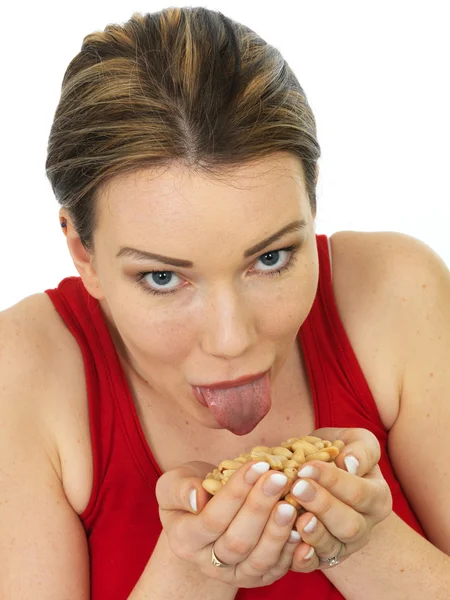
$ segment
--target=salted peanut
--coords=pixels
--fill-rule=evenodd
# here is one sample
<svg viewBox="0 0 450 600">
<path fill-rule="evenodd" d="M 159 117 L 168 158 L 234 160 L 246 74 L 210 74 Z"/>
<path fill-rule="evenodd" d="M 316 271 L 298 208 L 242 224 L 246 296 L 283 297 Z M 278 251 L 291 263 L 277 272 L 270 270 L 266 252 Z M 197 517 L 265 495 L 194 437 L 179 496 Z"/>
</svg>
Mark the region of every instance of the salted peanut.
<svg viewBox="0 0 450 600">
<path fill-rule="evenodd" d="M 321 461 L 328 462 L 331 460 L 330 454 L 326 452 L 322 451 L 315 454 L 310 454 L 306 456 L 306 462 L 313 460 L 317 460 Z"/>
<path fill-rule="evenodd" d="M 252 449 L 252 452 L 257 452 L 272 453 L 272 449 L 270 447 L 266 446 L 257 446 Z"/>
<path fill-rule="evenodd" d="M 304 452 L 305 456 L 312 453 L 317 453 L 317 448 L 312 444 L 306 441 L 300 441 L 293 444 L 293 448 L 295 452 L 300 449 Z"/>
<path fill-rule="evenodd" d="M 222 484 L 221 482 L 214 479 L 206 478 L 202 483 L 203 488 L 208 492 L 213 495 L 222 488 Z"/>
<path fill-rule="evenodd" d="M 267 454 L 265 459 L 269 464 L 272 469 L 279 470 L 283 470 L 284 468 L 284 464 L 286 464 L 288 459 L 286 457 L 280 456 L 271 455 Z"/>
<path fill-rule="evenodd" d="M 332 443 L 328 440 L 322 440 L 314 436 L 304 436 L 300 438 L 291 438 L 275 447 L 261 446 L 255 446 L 249 453 L 243 453 L 238 457 L 232 460 L 224 460 L 212 472 L 208 473 L 203 483 L 203 487 L 210 493 L 214 495 L 242 465 L 249 461 L 255 460 L 268 462 L 270 468 L 284 473 L 289 481 L 280 499 L 285 500 L 294 506 L 299 514 L 305 512 L 292 495 L 288 493 L 289 486 L 296 479 L 299 468 L 306 462 L 313 460 L 318 460 L 326 462 L 333 462 L 345 444 L 340 440 L 336 440 Z"/>
<path fill-rule="evenodd" d="M 218 468 L 222 473 L 226 470 L 236 470 L 242 466 L 242 464 L 236 461 L 232 460 L 225 460 L 220 463 Z"/>
<path fill-rule="evenodd" d="M 324 441 L 320 438 L 315 436 L 304 436 L 300 438 L 301 441 L 305 441 L 310 443 L 313 444 L 316 442 L 320 442 Z"/>
<path fill-rule="evenodd" d="M 333 446 L 331 446 L 323 449 L 323 452 L 327 452 L 330 456 L 330 457 L 333 461 L 339 454 L 339 449 Z"/>
<path fill-rule="evenodd" d="M 288 467 L 289 468 L 285 468 L 283 472 L 289 478 L 287 479 L 296 480 L 297 478 L 298 468 Z"/>
<path fill-rule="evenodd" d="M 274 447 L 271 449 L 273 455 L 286 456 L 284 457 L 289 458 L 291 457 L 293 453 L 288 449 L 281 446 L 276 446 L 278 447 Z"/>
<path fill-rule="evenodd" d="M 333 446 L 339 449 L 339 451 L 343 449 L 345 445 L 343 441 L 339 440 L 334 440 L 332 443 Z"/>
<path fill-rule="evenodd" d="M 294 497 L 289 493 L 284 497 L 284 501 L 288 502 L 290 504 L 295 508 L 298 510 L 298 509 L 302 508 L 301 506 Z"/>
<path fill-rule="evenodd" d="M 291 458 L 291 460 L 294 460 L 300 464 L 303 464 L 305 461 L 305 454 L 303 450 L 304 449 L 298 448 L 295 452 Z"/>
</svg>

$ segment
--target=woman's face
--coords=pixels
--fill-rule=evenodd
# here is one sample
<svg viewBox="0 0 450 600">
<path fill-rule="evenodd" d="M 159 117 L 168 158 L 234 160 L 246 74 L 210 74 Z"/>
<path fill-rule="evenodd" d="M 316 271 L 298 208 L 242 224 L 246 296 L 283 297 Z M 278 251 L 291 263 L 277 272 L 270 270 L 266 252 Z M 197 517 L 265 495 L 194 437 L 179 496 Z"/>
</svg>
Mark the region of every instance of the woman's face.
<svg viewBox="0 0 450 600">
<path fill-rule="evenodd" d="M 214 410 L 201 404 L 194 394 L 192 385 L 204 386 L 268 371 L 272 383 L 292 348 L 299 329 L 312 307 L 318 285 L 318 260 L 314 225 L 299 160 L 283 152 L 250 165 L 230 170 L 219 180 L 176 165 L 163 169 L 150 169 L 114 178 L 99 197 L 99 224 L 94 236 L 95 251 L 93 260 L 99 292 L 97 296 L 121 354 L 133 371 L 146 381 L 154 398 L 188 414 L 204 427 L 229 429 L 242 436 L 226 419 L 220 423 Z M 266 240 L 289 226 L 289 230 L 271 241 Z"/>
</svg>

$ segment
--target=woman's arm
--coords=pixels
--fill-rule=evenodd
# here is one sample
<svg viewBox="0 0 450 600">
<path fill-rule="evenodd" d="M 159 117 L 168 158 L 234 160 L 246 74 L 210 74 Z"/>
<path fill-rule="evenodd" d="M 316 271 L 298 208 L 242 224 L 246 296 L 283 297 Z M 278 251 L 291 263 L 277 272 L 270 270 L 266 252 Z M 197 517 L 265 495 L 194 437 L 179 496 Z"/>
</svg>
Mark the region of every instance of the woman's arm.
<svg viewBox="0 0 450 600">
<path fill-rule="evenodd" d="M 354 554 L 343 564 L 326 571 L 326 575 L 348 600 L 373 600 L 381 598 L 388 600 L 424 600 L 448 600 L 450 593 L 450 448 L 447 435 L 450 428 L 450 273 L 444 262 L 428 247 L 411 238 L 403 238 L 403 247 L 395 253 L 398 287 L 396 295 L 399 300 L 398 315 L 399 332 L 406 351 L 406 358 L 398 419 L 390 431 L 388 442 L 389 455 L 402 488 L 422 526 L 429 541 L 425 540 L 394 514 L 373 529 L 370 541 L 360 552 Z"/>
<path fill-rule="evenodd" d="M 138 583 L 127 600 L 234 600 L 239 589 L 215 579 L 209 578 L 199 571 L 197 566 L 179 558 L 172 552 L 169 546 L 166 534 L 163 529 L 150 559 Z"/>
</svg>

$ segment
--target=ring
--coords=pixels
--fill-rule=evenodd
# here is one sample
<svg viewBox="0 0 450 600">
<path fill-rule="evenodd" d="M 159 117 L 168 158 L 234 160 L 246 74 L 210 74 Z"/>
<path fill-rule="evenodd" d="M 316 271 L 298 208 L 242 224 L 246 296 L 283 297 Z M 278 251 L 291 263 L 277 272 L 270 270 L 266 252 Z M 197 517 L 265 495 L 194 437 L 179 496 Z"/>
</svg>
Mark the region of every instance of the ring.
<svg viewBox="0 0 450 600">
<path fill-rule="evenodd" d="M 341 546 L 337 555 L 331 558 L 324 559 L 319 557 L 318 557 L 320 561 L 324 562 L 328 562 L 329 566 L 332 567 L 337 565 L 341 563 L 340 562 L 338 558 L 342 551 L 344 547 L 344 544 L 341 540 Z"/>
<path fill-rule="evenodd" d="M 212 546 L 211 551 L 211 559 L 212 565 L 217 567 L 222 568 L 232 567 L 234 565 L 231 565 L 221 562 L 216 556 L 214 552 L 214 546 Z"/>
</svg>

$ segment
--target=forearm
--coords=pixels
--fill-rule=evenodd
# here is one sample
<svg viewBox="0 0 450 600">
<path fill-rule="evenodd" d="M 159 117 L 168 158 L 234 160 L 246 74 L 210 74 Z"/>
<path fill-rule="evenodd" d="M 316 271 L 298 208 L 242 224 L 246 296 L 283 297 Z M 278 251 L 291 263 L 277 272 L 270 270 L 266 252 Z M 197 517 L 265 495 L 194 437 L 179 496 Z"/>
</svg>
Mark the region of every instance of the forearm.
<svg viewBox="0 0 450 600">
<path fill-rule="evenodd" d="M 150 559 L 138 582 L 127 600 L 234 600 L 238 589 L 216 580 L 206 577 L 193 565 L 177 557 L 170 549 L 166 535 L 163 530 Z"/>
<path fill-rule="evenodd" d="M 448 600 L 450 587 L 450 557 L 423 538 L 412 529 L 393 512 L 389 517 L 373 529 L 370 540 L 364 548 L 350 557 L 340 565 L 323 572 L 348 600 L 378 600 L 382 598 L 388 600 L 422 600 L 426 597 L 430 600 Z"/>
</svg>

